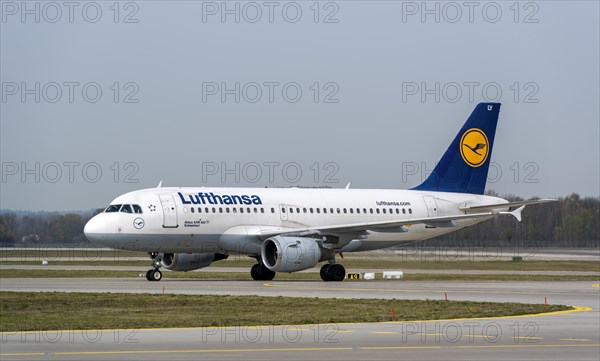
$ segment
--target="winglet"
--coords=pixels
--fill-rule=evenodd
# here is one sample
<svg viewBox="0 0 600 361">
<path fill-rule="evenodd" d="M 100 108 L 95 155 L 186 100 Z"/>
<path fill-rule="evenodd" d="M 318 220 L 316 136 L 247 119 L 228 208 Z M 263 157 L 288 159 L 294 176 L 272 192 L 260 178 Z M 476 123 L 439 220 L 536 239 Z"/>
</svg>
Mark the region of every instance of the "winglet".
<svg viewBox="0 0 600 361">
<path fill-rule="evenodd" d="M 512 211 L 508 212 L 498 212 L 501 214 L 508 214 L 514 216 L 517 220 L 517 221 L 521 222 L 522 216 L 521 218 L 521 213 L 523 209 L 524 209 L 526 205 L 523 205 Z"/>
<path fill-rule="evenodd" d="M 350 187 L 351 183 L 349 181 L 345 188 L 346 189 L 350 189 Z"/>
<path fill-rule="evenodd" d="M 156 188 L 161 188 L 162 186 L 162 179 L 157 186 Z"/>
</svg>

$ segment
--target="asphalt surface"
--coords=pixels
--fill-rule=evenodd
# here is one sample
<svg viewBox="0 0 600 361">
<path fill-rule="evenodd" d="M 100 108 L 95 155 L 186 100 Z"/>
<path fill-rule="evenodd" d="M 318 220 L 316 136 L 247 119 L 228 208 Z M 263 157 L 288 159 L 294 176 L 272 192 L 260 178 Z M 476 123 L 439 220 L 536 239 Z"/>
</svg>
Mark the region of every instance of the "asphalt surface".
<svg viewBox="0 0 600 361">
<path fill-rule="evenodd" d="M 449 300 L 543 303 L 545 298 L 550 304 L 566 304 L 580 307 L 576 311 L 535 316 L 419 322 L 394 322 L 367 324 L 340 324 L 172 329 L 77 331 L 73 330 L 3 333 L 0 356 L 1 360 L 103 360 L 107 359 L 150 360 L 208 359 L 213 360 L 296 360 L 316 359 L 339 360 L 387 360 L 396 359 L 421 360 L 600 360 L 600 287 L 592 282 L 418 282 L 396 281 L 346 281 L 339 283 L 307 281 L 207 281 L 166 279 L 158 283 L 137 279 L 1 279 L 0 291 L 57 291 L 161 293 L 167 293 L 362 298 L 443 299 L 447 293 Z"/>
</svg>

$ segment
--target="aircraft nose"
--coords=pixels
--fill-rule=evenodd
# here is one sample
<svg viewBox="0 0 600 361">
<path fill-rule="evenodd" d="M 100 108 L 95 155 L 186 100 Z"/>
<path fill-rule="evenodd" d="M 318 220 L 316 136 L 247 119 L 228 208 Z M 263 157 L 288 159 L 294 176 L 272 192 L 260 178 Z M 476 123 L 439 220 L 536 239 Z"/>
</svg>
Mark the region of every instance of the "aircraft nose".
<svg viewBox="0 0 600 361">
<path fill-rule="evenodd" d="M 106 222 L 102 219 L 101 215 L 97 215 L 91 219 L 87 222 L 84 228 L 84 234 L 87 239 L 92 242 L 98 242 L 104 240 L 106 233 Z"/>
</svg>

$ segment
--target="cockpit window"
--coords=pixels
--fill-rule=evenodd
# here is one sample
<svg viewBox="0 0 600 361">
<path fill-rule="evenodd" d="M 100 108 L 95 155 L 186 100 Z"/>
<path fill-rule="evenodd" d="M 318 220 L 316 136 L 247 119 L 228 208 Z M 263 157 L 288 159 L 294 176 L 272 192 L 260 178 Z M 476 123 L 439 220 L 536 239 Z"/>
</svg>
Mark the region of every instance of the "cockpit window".
<svg viewBox="0 0 600 361">
<path fill-rule="evenodd" d="M 121 204 L 113 204 L 115 205 L 110 205 L 106 208 L 105 212 L 108 213 L 114 212 L 118 212 L 121 207 Z"/>
<path fill-rule="evenodd" d="M 128 204 L 126 204 L 121 207 L 120 212 L 127 213 L 132 213 L 132 210 L 130 205 Z"/>
<path fill-rule="evenodd" d="M 142 209 L 139 205 L 135 204 L 133 205 L 132 205 L 134 213 L 142 214 L 140 213 L 142 213 Z"/>
</svg>

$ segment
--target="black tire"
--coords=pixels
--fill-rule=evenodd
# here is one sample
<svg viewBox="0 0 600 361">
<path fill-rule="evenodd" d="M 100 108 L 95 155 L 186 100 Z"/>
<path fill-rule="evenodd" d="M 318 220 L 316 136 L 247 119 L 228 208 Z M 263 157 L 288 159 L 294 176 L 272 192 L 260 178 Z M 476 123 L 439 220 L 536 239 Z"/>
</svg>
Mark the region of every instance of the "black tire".
<svg viewBox="0 0 600 361">
<path fill-rule="evenodd" d="M 261 265 L 257 263 L 252 266 L 250 273 L 253 280 L 261 280 L 260 276 L 259 269 Z"/>
<path fill-rule="evenodd" d="M 152 281 L 153 280 L 151 276 L 152 271 L 153 272 L 152 268 L 150 271 L 149 269 L 146 273 L 146 278 L 148 281 Z"/>
<path fill-rule="evenodd" d="M 152 281 L 160 281 L 162 278 L 162 272 L 158 270 L 153 270 L 151 274 Z"/>
<path fill-rule="evenodd" d="M 330 266 L 330 264 L 325 264 L 321 267 L 320 272 L 320 276 L 323 281 L 331 281 L 328 274 L 328 270 Z"/>
<path fill-rule="evenodd" d="M 265 281 L 273 280 L 276 274 L 276 272 L 270 270 L 265 266 L 261 263 L 256 263 L 258 264 L 253 265 L 251 269 L 251 276 L 254 280 Z"/>
<path fill-rule="evenodd" d="M 333 281 L 340 282 L 338 281 L 343 281 L 346 275 L 346 273 L 345 269 L 342 265 L 338 264 L 331 264 L 327 270 L 327 274 L 330 280 Z"/>
<path fill-rule="evenodd" d="M 262 264 L 261 263 L 259 267 L 259 271 L 260 279 L 263 280 L 268 281 L 273 280 L 276 274 L 276 272 L 270 270 L 265 266 Z"/>
</svg>

